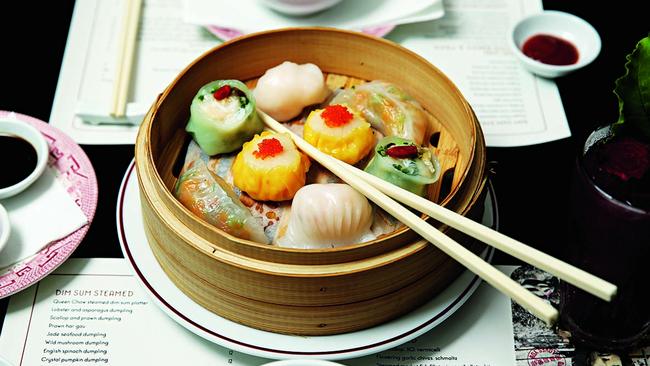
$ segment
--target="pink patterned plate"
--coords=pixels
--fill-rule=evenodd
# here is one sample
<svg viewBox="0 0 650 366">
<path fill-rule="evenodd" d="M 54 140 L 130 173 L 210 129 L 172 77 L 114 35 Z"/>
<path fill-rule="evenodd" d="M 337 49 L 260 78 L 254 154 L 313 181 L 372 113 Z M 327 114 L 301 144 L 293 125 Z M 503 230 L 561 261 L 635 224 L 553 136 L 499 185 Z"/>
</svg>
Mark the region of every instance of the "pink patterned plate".
<svg viewBox="0 0 650 366">
<path fill-rule="evenodd" d="M 54 169 L 57 178 L 87 217 L 89 223 L 62 239 L 52 242 L 30 257 L 6 268 L 0 269 L 0 298 L 4 298 L 22 290 L 39 281 L 65 261 L 79 245 L 87 232 L 94 216 L 98 198 L 98 191 L 96 175 L 90 160 L 82 149 L 68 136 L 58 129 L 45 122 L 29 116 L 7 111 L 0 111 L 0 117 L 6 117 L 27 123 L 37 128 L 45 137 L 49 145 L 50 153 L 48 165 Z"/>
<path fill-rule="evenodd" d="M 240 36 L 244 35 L 245 33 L 237 29 L 230 28 L 213 25 L 209 25 L 205 28 L 214 35 L 224 41 L 227 41 Z M 396 26 L 391 24 L 382 25 L 373 27 L 368 27 L 361 30 L 361 32 L 378 37 L 382 37 L 391 32 Z"/>
</svg>

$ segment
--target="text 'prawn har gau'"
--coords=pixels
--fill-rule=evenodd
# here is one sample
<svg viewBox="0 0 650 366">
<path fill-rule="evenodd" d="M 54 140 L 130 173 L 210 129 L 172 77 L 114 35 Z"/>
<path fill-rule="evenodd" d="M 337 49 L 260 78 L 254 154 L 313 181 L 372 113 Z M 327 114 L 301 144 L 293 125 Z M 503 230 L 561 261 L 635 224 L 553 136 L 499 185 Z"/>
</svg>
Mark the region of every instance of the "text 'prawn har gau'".
<svg viewBox="0 0 650 366">
<path fill-rule="evenodd" d="M 260 109 L 278 121 L 286 121 L 296 116 L 307 106 L 323 102 L 330 92 L 325 83 L 323 74 L 319 67 L 310 63 L 298 65 L 292 62 L 286 61 L 279 65 L 267 70 L 263 76 L 258 80 L 257 85 L 253 93 Z"/>
<path fill-rule="evenodd" d="M 297 192 L 293 200 L 288 226 L 285 235 L 277 241 L 279 246 L 293 248 L 313 249 L 330 248 L 365 241 L 363 237 L 370 233 L 370 227 L 373 221 L 373 210 L 366 197 L 347 184 L 332 183 L 328 184 L 314 184 L 306 185 Z"/>
</svg>

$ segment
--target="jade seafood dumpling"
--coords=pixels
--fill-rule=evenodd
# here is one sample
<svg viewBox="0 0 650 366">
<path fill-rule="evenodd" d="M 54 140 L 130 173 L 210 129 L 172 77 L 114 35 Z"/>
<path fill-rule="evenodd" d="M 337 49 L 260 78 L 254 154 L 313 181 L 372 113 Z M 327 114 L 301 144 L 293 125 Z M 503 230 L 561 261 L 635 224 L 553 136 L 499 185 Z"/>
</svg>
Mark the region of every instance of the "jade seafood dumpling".
<svg viewBox="0 0 650 366">
<path fill-rule="evenodd" d="M 240 80 L 217 80 L 204 85 L 197 93 L 193 99 L 190 108 L 190 118 L 186 129 L 205 153 L 211 155 L 231 152 L 240 148 L 244 142 L 250 140 L 256 133 L 260 133 L 265 126 L 257 114 L 255 101 L 251 92 Z"/>
<path fill-rule="evenodd" d="M 428 185 L 434 183 L 438 178 L 440 174 L 440 165 L 436 156 L 427 148 L 417 146 L 413 141 L 393 136 L 388 136 L 380 140 L 375 148 L 373 157 L 364 170 L 365 171 L 399 187 L 421 196 L 426 196 Z"/>
</svg>

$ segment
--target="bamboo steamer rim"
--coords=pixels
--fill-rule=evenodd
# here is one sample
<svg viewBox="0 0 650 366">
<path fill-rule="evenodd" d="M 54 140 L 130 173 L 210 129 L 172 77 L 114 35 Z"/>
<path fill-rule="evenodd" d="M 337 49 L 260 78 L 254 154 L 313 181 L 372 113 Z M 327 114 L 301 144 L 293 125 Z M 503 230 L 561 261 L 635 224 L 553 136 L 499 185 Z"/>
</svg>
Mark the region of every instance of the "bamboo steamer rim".
<svg viewBox="0 0 650 366">
<path fill-rule="evenodd" d="M 439 204 L 446 205 L 454 198 L 468 178 L 470 173 L 484 174 L 485 162 L 480 162 L 479 166 L 475 167 L 475 153 L 477 148 L 486 149 L 480 125 L 471 107 L 460 91 L 450 79 L 436 67 L 424 58 L 400 45 L 388 40 L 353 31 L 324 27 L 293 27 L 288 28 L 253 33 L 227 41 L 205 52 L 186 66 L 158 97 L 145 117 L 139 129 L 136 141 L 136 165 L 138 172 L 138 179 L 142 180 L 141 175 L 146 160 L 152 168 L 158 166 L 146 147 L 146 142 L 150 141 L 151 129 L 159 111 L 159 107 L 170 94 L 181 80 L 191 71 L 196 64 L 215 52 L 262 37 L 273 36 L 279 34 L 327 32 L 341 34 L 347 37 L 354 37 L 377 43 L 385 47 L 394 48 L 406 54 L 433 73 L 458 97 L 466 118 L 472 122 L 467 127 L 472 140 L 469 146 L 469 153 L 467 166 L 462 172 L 457 183 Z M 188 215 L 193 216 L 200 225 L 207 230 L 215 232 L 231 241 L 279 253 L 320 253 L 353 251 L 399 235 L 410 229 L 405 226 L 381 237 L 373 240 L 335 248 L 309 249 L 288 248 L 260 243 L 236 237 L 221 230 L 197 218 L 175 198 L 169 190 L 161 189 L 163 196 L 158 198 L 174 205 Z M 153 169 L 153 173 L 148 178 L 152 180 L 152 184 L 166 187 L 157 169 Z M 470 198 L 464 202 L 468 203 L 459 209 L 464 215 L 470 208 L 469 203 L 476 201 Z M 480 192 L 484 184 L 479 182 L 476 186 Z M 144 192 L 149 190 L 140 183 L 140 187 Z M 201 251 L 205 252 L 206 248 L 197 247 Z M 213 249 L 217 248 L 213 245 L 209 246 Z"/>
</svg>

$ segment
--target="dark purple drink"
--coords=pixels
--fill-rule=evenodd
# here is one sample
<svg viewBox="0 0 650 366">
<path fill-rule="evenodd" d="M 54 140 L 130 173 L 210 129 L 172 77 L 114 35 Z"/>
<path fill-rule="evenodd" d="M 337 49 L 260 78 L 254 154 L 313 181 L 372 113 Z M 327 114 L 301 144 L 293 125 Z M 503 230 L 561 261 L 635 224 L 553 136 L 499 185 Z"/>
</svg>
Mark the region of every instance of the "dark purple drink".
<svg viewBox="0 0 650 366">
<path fill-rule="evenodd" d="M 610 304 L 566 283 L 562 283 L 560 308 L 562 325 L 570 331 L 575 342 L 603 350 L 617 350 L 628 349 L 638 344 L 650 330 L 650 203 L 648 199 L 650 191 L 650 145 L 637 140 L 632 141 L 627 138 L 611 136 L 611 128 L 605 127 L 593 133 L 585 145 L 585 154 L 577 158 L 572 184 L 570 222 L 572 235 L 567 244 L 567 250 L 569 262 L 618 286 L 618 294 Z"/>
</svg>

